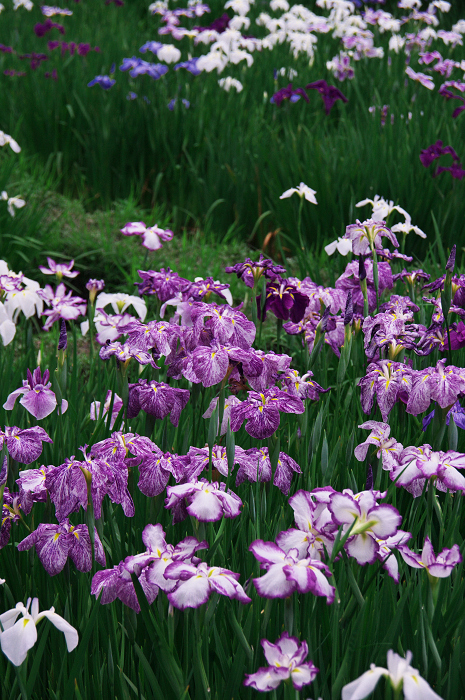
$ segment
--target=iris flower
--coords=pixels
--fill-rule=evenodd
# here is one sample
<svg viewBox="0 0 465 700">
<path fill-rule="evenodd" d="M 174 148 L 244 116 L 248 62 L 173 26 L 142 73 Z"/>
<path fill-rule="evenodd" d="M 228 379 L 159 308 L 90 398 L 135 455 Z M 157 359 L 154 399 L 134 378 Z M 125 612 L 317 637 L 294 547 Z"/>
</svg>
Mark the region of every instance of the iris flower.
<svg viewBox="0 0 465 700">
<path fill-rule="evenodd" d="M 3 652 L 15 666 L 20 666 L 26 658 L 28 652 L 34 645 L 37 640 L 37 632 L 36 627 L 39 621 L 45 617 L 49 619 L 55 627 L 64 633 L 68 651 L 72 651 L 78 645 L 78 634 L 75 628 L 55 612 L 53 606 L 50 610 L 39 613 L 39 603 L 37 597 L 32 600 L 29 598 L 25 607 L 22 603 L 17 603 L 16 607 L 7 611 L 0 616 L 0 620 L 3 630 L 0 634 L 0 643 Z M 18 615 L 22 615 L 21 619 L 17 621 Z"/>
<path fill-rule="evenodd" d="M 386 676 L 395 692 L 402 688 L 405 700 L 441 700 L 440 696 L 435 693 L 424 679 L 420 676 L 418 671 L 409 665 L 413 654 L 408 650 L 405 660 L 390 649 L 387 654 L 387 662 L 388 668 L 377 667 L 372 663 L 370 669 L 355 680 L 342 688 L 342 700 L 362 700 L 370 695 L 376 686 L 381 676 Z"/>
</svg>

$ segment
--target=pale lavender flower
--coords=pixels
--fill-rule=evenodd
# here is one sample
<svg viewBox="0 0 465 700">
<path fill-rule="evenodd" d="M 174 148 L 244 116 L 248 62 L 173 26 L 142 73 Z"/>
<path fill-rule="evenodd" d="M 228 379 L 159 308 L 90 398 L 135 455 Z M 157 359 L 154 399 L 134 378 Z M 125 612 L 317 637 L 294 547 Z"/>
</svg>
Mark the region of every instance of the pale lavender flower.
<svg viewBox="0 0 465 700">
<path fill-rule="evenodd" d="M 39 270 L 44 274 L 49 275 L 56 275 L 57 279 L 61 282 L 62 277 L 70 278 L 74 278 L 80 273 L 77 271 L 72 269 L 74 265 L 74 260 L 72 260 L 68 263 L 57 263 L 51 258 L 47 256 L 48 268 L 44 266 L 39 266 Z"/>
<path fill-rule="evenodd" d="M 371 430 L 370 434 L 366 440 L 355 448 L 354 453 L 357 460 L 362 461 L 366 460 L 370 445 L 376 446 L 374 451 L 378 460 L 381 456 L 383 469 L 390 471 L 394 467 L 399 465 L 398 458 L 404 447 L 399 443 L 393 437 L 389 437 L 390 431 L 390 426 L 386 423 L 382 423 L 375 421 L 368 421 L 358 426 L 359 428 Z"/>
<path fill-rule="evenodd" d="M 19 487 L 19 496 L 22 509 L 26 515 L 30 513 L 34 502 L 46 502 L 48 493 L 45 484 L 46 475 L 52 467 L 47 467 L 43 466 L 39 469 L 24 470 L 19 472 L 19 478 L 15 480 Z"/>
<path fill-rule="evenodd" d="M 165 503 L 167 509 L 176 508 L 178 502 L 187 499 L 187 513 L 202 522 L 214 522 L 220 520 L 223 516 L 227 518 L 234 518 L 239 515 L 242 505 L 241 499 L 230 490 L 226 491 L 226 487 L 224 483 L 215 482 L 211 483 L 205 479 L 167 487 L 167 497 Z"/>
<path fill-rule="evenodd" d="M 395 535 L 403 518 L 394 506 L 386 504 L 379 505 L 376 501 L 374 491 L 364 491 L 356 495 L 349 489 L 345 489 L 343 493 L 333 493 L 328 507 L 337 526 L 343 526 L 343 532 L 347 531 L 352 524 L 354 524 L 345 546 L 347 553 L 356 559 L 359 564 L 374 563 L 379 550 L 379 541 Z"/>
<path fill-rule="evenodd" d="M 147 551 L 140 554 L 129 556 L 113 568 L 98 572 L 94 575 L 91 586 L 91 594 L 98 597 L 102 591 L 100 600 L 101 604 L 108 604 L 119 598 L 125 605 L 140 613 L 140 607 L 130 574 L 135 574 L 138 578 L 149 604 L 153 603 L 160 588 L 166 592 L 173 590 L 178 585 L 176 581 L 165 579 L 164 572 L 168 565 L 177 561 L 184 562 L 195 565 L 199 563 L 200 559 L 193 555 L 200 549 L 208 548 L 207 541 L 199 542 L 195 537 L 186 537 L 175 546 L 166 543 L 165 534 L 160 524 L 153 525 L 149 524 L 143 530 L 142 539 Z"/>
<path fill-rule="evenodd" d="M 377 248 L 381 248 L 381 237 L 387 237 L 396 248 L 399 245 L 396 237 L 386 225 L 384 221 L 377 221 L 370 219 L 363 222 L 357 220 L 356 223 L 347 226 L 344 238 L 352 241 L 352 250 L 355 255 L 365 255 L 369 250 L 373 250 Z"/>
<path fill-rule="evenodd" d="M 409 78 L 421 84 L 425 87 L 430 90 L 434 90 L 434 82 L 431 77 L 423 73 L 419 72 L 418 73 L 412 70 L 412 69 L 409 65 L 405 70 L 405 72 Z"/>
<path fill-rule="evenodd" d="M 73 297 L 72 292 L 67 290 L 64 284 L 60 282 L 55 291 L 48 285 L 43 289 L 38 291 L 39 296 L 43 299 L 50 308 L 42 313 L 43 316 L 48 316 L 47 320 L 42 329 L 48 331 L 52 326 L 54 322 L 60 319 L 69 320 L 75 320 L 80 316 L 86 314 L 86 304 L 85 300 L 79 297 Z"/>
<path fill-rule="evenodd" d="M 210 567 L 203 561 L 197 566 L 180 561 L 171 563 L 165 570 L 164 577 L 170 580 L 178 581 L 178 585 L 173 591 L 168 593 L 169 602 L 175 607 L 181 609 L 196 608 L 206 603 L 213 592 L 235 599 L 244 604 L 252 602 L 238 582 L 240 575 L 227 569 L 216 567 Z"/>
<path fill-rule="evenodd" d="M 51 382 L 49 382 L 49 370 L 45 370 L 42 377 L 40 367 L 37 367 L 32 374 L 28 368 L 27 373 L 27 380 L 23 380 L 23 387 L 16 390 L 10 394 L 2 407 L 6 410 L 12 410 L 16 402 L 17 398 L 21 395 L 20 404 L 38 420 L 40 420 L 51 414 L 57 406 L 56 394 L 51 389 Z M 62 401 L 61 412 L 63 413 L 67 410 L 68 402 L 64 400 Z"/>
<path fill-rule="evenodd" d="M 129 236 L 138 235 L 142 236 L 142 245 L 148 249 L 153 251 L 162 248 L 162 241 L 166 242 L 172 240 L 173 236 L 173 232 L 168 229 L 163 229 L 155 225 L 147 228 L 143 222 L 129 222 L 120 230 L 124 235 Z"/>
<path fill-rule="evenodd" d="M 328 486 L 327 498 L 320 499 L 317 492 L 309 492 L 302 490 L 297 491 L 289 500 L 289 504 L 293 509 L 295 522 L 297 529 L 293 528 L 279 533 L 276 538 L 277 545 L 287 553 L 292 549 L 297 549 L 300 558 L 324 559 L 327 553 L 331 556 L 335 534 L 337 528 L 328 509 L 329 495 L 335 491 Z"/>
<path fill-rule="evenodd" d="M 90 408 L 90 419 L 95 421 L 106 416 L 110 408 L 113 395 L 112 391 L 108 389 L 102 410 L 101 406 L 101 402 L 97 401 L 92 402 Z M 112 429 L 119 414 L 123 406 L 123 400 L 115 393 L 114 395 L 112 413 L 110 421 L 110 429 Z"/>
<path fill-rule="evenodd" d="M 261 540 L 256 540 L 249 545 L 249 549 L 260 563 L 260 568 L 265 569 L 267 573 L 262 577 L 252 579 L 259 595 L 271 599 L 289 597 L 293 592 L 306 593 L 310 592 L 317 596 L 326 597 L 328 605 L 334 601 L 335 593 L 335 588 L 329 584 L 327 578 L 331 577 L 331 573 L 327 565 L 317 559 L 307 558 L 301 560 L 297 549 L 292 549 L 287 553 L 274 543 Z"/>
<path fill-rule="evenodd" d="M 463 561 L 458 544 L 454 544 L 451 549 L 444 548 L 439 555 L 435 555 L 430 539 L 426 536 L 423 549 L 421 554 L 412 552 L 406 545 L 400 546 L 398 549 L 405 562 L 410 566 L 414 568 L 422 568 L 426 569 L 429 575 L 434 578 L 444 578 L 450 576 L 455 566 Z"/>
<path fill-rule="evenodd" d="M 306 662 L 305 660 L 308 655 L 308 644 L 304 641 L 301 645 L 296 637 L 290 637 L 288 633 L 284 632 L 274 645 L 266 640 L 261 641 L 268 667 L 263 667 L 253 674 L 247 674 L 243 684 L 259 691 L 268 692 L 278 687 L 281 682 L 290 678 L 295 689 L 299 690 L 313 681 L 318 672 L 312 661 Z"/>
</svg>

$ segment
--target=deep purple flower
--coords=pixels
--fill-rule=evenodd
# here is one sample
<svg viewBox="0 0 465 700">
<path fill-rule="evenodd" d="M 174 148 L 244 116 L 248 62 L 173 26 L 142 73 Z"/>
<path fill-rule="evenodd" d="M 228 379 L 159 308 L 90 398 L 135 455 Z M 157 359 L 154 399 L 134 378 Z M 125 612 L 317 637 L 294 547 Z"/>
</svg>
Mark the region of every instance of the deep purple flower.
<svg viewBox="0 0 465 700">
<path fill-rule="evenodd" d="M 229 25 L 230 19 L 229 15 L 225 12 L 219 17 L 214 20 L 210 25 L 204 26 L 197 26 L 193 28 L 196 29 L 200 32 L 203 31 L 215 31 L 219 33 L 223 33 L 227 29 Z M 206 5 L 202 5 L 203 7 L 207 7 Z"/>
<path fill-rule="evenodd" d="M 121 504 L 126 517 L 132 517 L 134 513 L 134 506 L 130 495 L 127 489 L 128 473 L 128 467 L 123 460 L 109 462 L 101 458 L 94 459 L 85 455 L 85 451 L 83 447 L 84 455 L 84 460 L 78 461 L 73 457 L 57 467 L 50 468 L 46 475 L 45 485 L 56 508 L 56 518 L 60 521 L 71 513 L 77 511 L 81 507 L 87 510 L 88 496 L 88 481 L 90 480 L 91 492 L 94 514 L 97 519 L 101 516 L 101 506 L 104 496 L 107 494 L 112 502 Z"/>
<path fill-rule="evenodd" d="M 270 102 L 279 106 L 284 100 L 288 99 L 292 102 L 297 102 L 302 96 L 308 104 L 309 99 L 304 89 L 302 88 L 293 88 L 290 82 L 286 88 L 282 88 L 278 91 L 271 97 Z"/>
<path fill-rule="evenodd" d="M 248 399 L 239 405 L 232 408 L 231 413 L 231 431 L 237 432 L 245 419 L 247 422 L 245 428 L 250 436 L 260 439 L 267 438 L 274 434 L 280 424 L 280 412 L 302 414 L 305 410 L 303 402 L 297 397 L 292 396 L 276 387 L 272 387 L 262 393 L 248 392 Z"/>
<path fill-rule="evenodd" d="M 34 32 L 38 37 L 42 37 L 52 29 L 54 28 L 58 29 L 61 34 L 65 34 L 65 30 L 63 26 L 57 23 L 52 22 L 50 19 L 46 19 L 44 23 L 37 23 L 34 27 Z"/>
<path fill-rule="evenodd" d="M 252 261 L 249 257 L 242 263 L 238 263 L 233 266 L 229 266 L 225 268 L 226 273 L 236 273 L 237 277 L 241 279 L 249 288 L 254 288 L 263 273 L 267 279 L 273 280 L 286 272 L 286 270 L 283 266 L 274 264 L 271 259 L 265 259 L 261 253 L 258 261 Z"/>
<path fill-rule="evenodd" d="M 23 387 L 16 390 L 10 394 L 2 407 L 6 410 L 12 410 L 18 397 L 21 395 L 20 404 L 38 420 L 40 420 L 51 414 L 57 405 L 55 393 L 51 390 L 51 382 L 49 382 L 49 370 L 45 370 L 42 377 L 40 367 L 37 367 L 32 374 L 28 368 L 27 373 L 27 380 L 23 380 Z M 63 414 L 67 410 L 68 403 L 63 400 L 61 409 Z"/>
<path fill-rule="evenodd" d="M 25 464 L 29 464 L 36 460 L 42 452 L 42 442 L 52 443 L 53 442 L 44 429 L 38 426 L 35 426 L 24 430 L 14 426 L 12 427 L 5 427 L 5 431 L 0 431 L 0 450 L 6 442 L 7 449 L 11 457 L 17 461 Z"/>
<path fill-rule="evenodd" d="M 39 524 L 38 528 L 18 544 L 18 551 L 25 551 L 35 546 L 38 557 L 48 574 L 52 577 L 62 571 L 69 556 L 79 571 L 86 572 L 90 571 L 92 567 L 92 548 L 87 525 L 82 525 L 72 526 L 66 518 L 59 525 L 47 524 Z M 96 529 L 94 527 L 94 544 L 95 560 L 102 565 L 106 564 L 104 550 Z"/>
<path fill-rule="evenodd" d="M 455 179 L 462 180 L 465 176 L 465 169 L 463 169 L 460 163 L 453 163 L 452 165 L 447 167 L 441 166 L 437 167 L 433 177 L 435 177 L 442 172 L 450 172 L 451 176 Z M 465 104 L 463 108 L 465 110 Z"/>
<path fill-rule="evenodd" d="M 178 425 L 181 412 L 189 400 L 190 394 L 188 390 L 172 387 L 165 383 L 160 383 L 155 381 L 139 380 L 138 384 L 131 384 L 129 388 L 128 418 L 136 417 L 141 410 L 160 419 L 162 419 L 169 415 L 171 423 L 176 426 Z"/>
<path fill-rule="evenodd" d="M 243 684 L 259 691 L 266 692 L 273 690 L 278 687 L 283 680 L 291 679 L 294 687 L 298 691 L 313 681 L 318 672 L 312 661 L 305 662 L 308 652 L 308 644 L 304 641 L 301 645 L 296 637 L 290 637 L 288 633 L 284 632 L 274 645 L 264 639 L 261 642 L 266 659 L 270 666 L 261 668 L 253 674 L 247 674 Z"/>
<path fill-rule="evenodd" d="M 143 281 L 140 283 L 136 283 L 140 295 L 157 295 L 161 302 L 165 302 L 175 297 L 179 292 L 183 292 L 187 290 L 191 284 L 189 280 L 182 278 L 169 268 L 162 268 L 159 272 L 151 270 L 147 271 L 138 270 L 138 274 Z"/>
<path fill-rule="evenodd" d="M 450 146 L 443 147 L 442 140 L 438 140 L 433 144 L 426 149 L 422 150 L 420 154 L 420 159 L 424 167 L 429 167 L 434 160 L 446 154 L 450 154 L 454 161 L 458 161 L 459 158 L 454 149 Z"/>
<path fill-rule="evenodd" d="M 97 84 L 104 90 L 109 90 L 116 82 L 116 80 L 112 79 L 108 76 L 97 76 L 87 84 L 88 88 Z"/>
<path fill-rule="evenodd" d="M 277 318 L 285 321 L 290 320 L 294 323 L 298 323 L 303 317 L 309 300 L 307 296 L 301 292 L 294 285 L 280 279 L 266 284 L 266 299 L 264 308 L 262 314 L 261 307 L 261 296 L 256 296 L 258 312 L 264 320 L 266 317 L 267 311 L 271 310 Z"/>
<path fill-rule="evenodd" d="M 239 466 L 236 479 L 236 485 L 240 484 L 246 479 L 252 482 L 261 481 L 271 481 L 272 475 L 271 463 L 267 446 L 260 448 L 251 448 L 246 451 L 246 458 Z M 274 476 L 273 484 L 279 488 L 285 495 L 289 494 L 293 473 L 302 474 L 299 464 L 284 452 L 280 452 L 277 463 Z"/>
<path fill-rule="evenodd" d="M 153 497 L 163 493 L 168 483 L 170 475 L 173 474 L 176 480 L 179 481 L 185 477 L 188 460 L 187 456 L 181 456 L 167 452 L 164 453 L 159 449 L 155 445 L 153 451 L 148 454 L 144 454 L 138 468 L 140 476 L 138 486 L 141 492 L 148 497 Z M 179 512 L 184 514 L 186 508 L 181 508 Z M 174 512 L 176 517 L 178 513 L 177 507 Z"/>
<path fill-rule="evenodd" d="M 328 85 L 325 80 L 319 80 L 306 85 L 306 90 L 312 89 L 316 89 L 322 97 L 326 114 L 328 115 L 336 101 L 340 99 L 347 104 L 348 98 L 344 96 L 340 90 L 334 86 Z"/>
</svg>

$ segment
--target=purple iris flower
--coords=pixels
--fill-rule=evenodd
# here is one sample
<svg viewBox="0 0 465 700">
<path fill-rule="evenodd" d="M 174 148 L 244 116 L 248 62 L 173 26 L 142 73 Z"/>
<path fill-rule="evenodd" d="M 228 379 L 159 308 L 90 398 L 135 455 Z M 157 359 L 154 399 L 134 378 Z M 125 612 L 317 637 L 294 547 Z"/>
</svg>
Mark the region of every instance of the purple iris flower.
<svg viewBox="0 0 465 700">
<path fill-rule="evenodd" d="M 42 452 L 42 442 L 52 443 L 52 440 L 43 428 L 36 426 L 24 430 L 14 426 L 12 427 L 5 427 L 5 431 L 0 431 L 0 450 L 5 443 L 10 456 L 17 461 L 25 464 L 29 464 L 36 460 Z"/>
<path fill-rule="evenodd" d="M 74 265 L 74 260 L 72 260 L 68 263 L 57 263 L 51 258 L 47 256 L 48 268 L 44 266 L 39 266 L 39 270 L 44 274 L 49 275 L 56 275 L 59 281 L 64 277 L 70 278 L 74 278 L 80 273 L 77 271 L 72 269 Z"/>
<path fill-rule="evenodd" d="M 182 278 L 169 268 L 162 268 L 159 272 L 151 270 L 147 271 L 138 270 L 139 275 L 143 281 L 140 283 L 136 283 L 140 296 L 156 294 L 160 301 L 165 302 L 175 297 L 179 292 L 183 292 L 187 290 L 191 284 L 189 280 Z"/>
<path fill-rule="evenodd" d="M 328 85 L 326 81 L 322 79 L 306 85 L 306 90 L 312 89 L 316 89 L 322 97 L 326 114 L 328 115 L 337 100 L 341 100 L 346 103 L 348 102 L 348 98 L 344 96 L 340 90 L 334 86 Z"/>
<path fill-rule="evenodd" d="M 242 263 L 238 263 L 233 266 L 229 266 L 225 268 L 226 273 L 235 273 L 248 287 L 253 288 L 263 274 L 269 279 L 273 280 L 286 272 L 286 270 L 283 266 L 274 264 L 271 259 L 265 259 L 261 253 L 258 261 L 252 261 L 249 257 Z"/>
<path fill-rule="evenodd" d="M 188 460 L 187 456 L 181 456 L 167 452 L 163 453 L 158 447 L 154 446 L 153 451 L 149 454 L 144 455 L 141 462 L 138 467 L 140 478 L 139 477 L 138 487 L 143 494 L 149 497 L 153 497 L 161 494 L 167 486 L 171 473 L 177 481 L 185 477 Z M 184 513 L 185 509 L 179 509 Z M 174 510 L 177 514 L 178 509 Z"/>
<path fill-rule="evenodd" d="M 203 31 L 215 31 L 219 33 L 223 33 L 229 26 L 230 18 L 227 13 L 222 13 L 224 14 L 217 18 L 209 25 L 204 27 L 199 26 L 193 27 L 200 32 Z M 201 4 L 196 7 L 209 8 L 204 11 L 210 12 L 210 9 L 207 5 Z"/>
<path fill-rule="evenodd" d="M 284 100 L 288 99 L 292 102 L 297 102 L 302 96 L 308 104 L 309 99 L 304 89 L 302 88 L 293 88 L 290 82 L 286 88 L 282 88 L 278 91 L 271 97 L 270 102 L 279 106 Z"/>
<path fill-rule="evenodd" d="M 251 448 L 246 451 L 246 458 L 239 465 L 236 480 L 236 486 L 247 480 L 252 482 L 261 481 L 271 481 L 272 475 L 272 471 L 268 448 L 263 446 L 262 448 Z M 280 452 L 277 463 L 274 476 L 273 484 L 279 488 L 284 494 L 289 495 L 292 478 L 294 473 L 301 474 L 301 469 L 297 462 L 284 452 Z"/>
<path fill-rule="evenodd" d="M 457 401 L 452 408 L 448 411 L 446 419 L 446 424 L 449 425 L 451 415 L 456 426 L 462 428 L 460 429 L 465 429 L 465 410 L 461 405 L 459 401 Z M 423 418 L 422 425 L 422 431 L 426 431 L 427 428 L 433 419 L 435 414 L 435 409 L 428 414 L 428 415 Z"/>
<path fill-rule="evenodd" d="M 65 34 L 65 30 L 63 26 L 57 23 L 52 22 L 50 19 L 46 19 L 44 23 L 37 23 L 34 27 L 34 32 L 38 37 L 42 37 L 52 29 L 57 28 L 61 34 Z"/>
<path fill-rule="evenodd" d="M 46 502 L 47 498 L 47 490 L 45 486 L 45 481 L 47 473 L 51 467 L 43 466 L 39 469 L 24 470 L 19 472 L 19 477 L 16 481 L 19 487 L 19 493 L 21 508 L 27 516 L 30 512 L 34 502 Z"/>
<path fill-rule="evenodd" d="M 451 549 L 443 549 L 440 554 L 435 555 L 430 539 L 426 536 L 422 553 L 418 554 L 411 551 L 406 545 L 399 547 L 399 550 L 405 562 L 410 566 L 416 568 L 423 568 L 427 570 L 429 576 L 434 579 L 447 577 L 451 575 L 453 568 L 462 561 L 462 558 L 459 546 L 455 543 Z"/>
<path fill-rule="evenodd" d="M 176 508 L 181 500 L 187 499 L 186 512 L 201 522 L 214 522 L 220 520 L 223 516 L 227 518 L 234 518 L 239 516 L 242 505 L 241 499 L 230 490 L 226 491 L 226 487 L 224 483 L 215 482 L 211 483 L 205 479 L 167 487 L 167 497 L 164 506 L 169 510 L 174 508 L 174 523 L 179 522 L 179 517 L 176 517 L 179 512 Z"/>
<path fill-rule="evenodd" d="M 160 42 L 154 41 L 148 41 L 138 50 L 142 53 L 146 53 L 148 51 L 152 52 L 154 54 L 158 53 L 156 52 L 164 45 Z"/>
<path fill-rule="evenodd" d="M 384 422 L 387 422 L 387 417 L 394 405 L 399 400 L 408 401 L 412 384 L 412 370 L 405 364 L 398 362 L 394 362 L 387 360 L 382 360 L 369 364 L 367 370 L 366 375 L 359 381 L 358 385 L 361 389 L 361 401 L 363 411 L 368 414 L 371 412 L 375 395 Z"/>
<path fill-rule="evenodd" d="M 1 513 L 0 530 L 0 549 L 7 545 L 9 541 L 11 530 L 11 522 L 18 522 L 22 519 L 20 511 L 21 507 L 20 499 L 18 493 L 10 492 L 6 486 L 3 493 L 3 504 Z"/>
<path fill-rule="evenodd" d="M 45 484 L 51 500 L 55 504 L 57 520 L 61 521 L 73 512 L 77 511 L 81 506 L 87 510 L 88 495 L 87 480 L 91 481 L 91 494 L 95 517 L 101 518 L 101 506 L 104 496 L 107 494 L 112 502 L 121 504 L 126 517 L 132 517 L 134 513 L 134 505 L 127 488 L 128 474 L 128 467 L 123 460 L 110 462 L 103 459 L 88 457 L 83 447 L 84 461 L 77 461 L 73 457 L 57 467 L 52 467 L 46 474 Z"/>
<path fill-rule="evenodd" d="M 86 572 L 90 571 L 92 567 L 92 548 L 88 528 L 85 524 L 72 526 L 66 518 L 59 525 L 47 524 L 39 524 L 38 528 L 18 544 L 18 551 L 25 551 L 35 546 L 38 557 L 48 574 L 52 577 L 62 571 L 69 556 L 79 571 Z M 96 529 L 94 527 L 94 542 L 95 560 L 102 565 L 106 564 L 104 550 Z"/>
<path fill-rule="evenodd" d="M 168 565 L 164 573 L 165 578 L 179 582 L 173 591 L 168 593 L 169 602 L 177 609 L 196 608 L 206 603 L 213 592 L 235 599 L 244 604 L 252 602 L 238 582 L 239 574 L 220 567 L 210 567 L 203 561 L 197 566 L 179 561 Z"/>
<path fill-rule="evenodd" d="M 288 633 L 284 632 L 274 645 L 264 639 L 261 642 L 266 660 L 271 665 L 263 667 L 253 674 L 247 674 L 243 684 L 259 691 L 266 692 L 272 691 L 279 686 L 281 682 L 290 678 L 297 692 L 313 681 L 318 672 L 312 661 L 305 662 L 308 652 L 308 646 L 306 642 L 299 643 L 298 638 L 290 637 Z"/>
<path fill-rule="evenodd" d="M 44 289 L 40 289 L 37 293 L 46 303 L 51 308 L 43 312 L 42 316 L 49 316 L 42 329 L 48 332 L 55 321 L 60 319 L 71 320 L 75 320 L 80 316 L 86 314 L 86 304 L 85 300 L 79 297 L 73 297 L 71 291 L 67 291 L 64 284 L 60 283 L 54 291 L 50 285 L 46 285 Z"/>
<path fill-rule="evenodd" d="M 49 382 L 49 370 L 45 370 L 42 377 L 40 367 L 37 367 L 32 374 L 28 368 L 27 373 L 27 380 L 23 380 L 23 387 L 16 390 L 10 394 L 2 407 L 6 410 L 12 410 L 18 397 L 21 395 L 20 404 L 38 420 L 40 420 L 51 414 L 57 406 L 57 402 L 55 394 L 51 389 L 51 382 Z M 68 406 L 67 401 L 63 400 L 61 408 L 63 414 L 66 410 Z"/>
<path fill-rule="evenodd" d="M 292 549 L 287 553 L 273 542 L 260 540 L 256 540 L 250 544 L 249 549 L 260 563 L 260 568 L 268 572 L 262 577 L 252 579 L 259 596 L 271 599 L 289 597 L 295 591 L 302 593 L 310 592 L 317 596 L 326 597 L 328 605 L 334 601 L 335 589 L 327 580 L 331 575 L 328 566 L 319 560 L 310 558 L 300 559 L 298 549 Z"/>
<path fill-rule="evenodd" d="M 276 432 L 280 422 L 280 412 L 300 414 L 306 410 L 300 398 L 292 396 L 276 387 L 272 387 L 262 393 L 248 392 L 248 399 L 231 409 L 231 430 L 237 433 L 244 420 L 248 420 L 245 427 L 247 433 L 253 437 L 260 439 L 268 438 Z"/>
<path fill-rule="evenodd" d="M 307 306 L 309 302 L 308 296 L 298 291 L 297 287 L 285 280 L 278 279 L 278 280 L 266 284 L 266 299 L 263 314 L 261 311 L 261 296 L 256 296 L 258 312 L 265 320 L 267 311 L 272 311 L 275 316 L 280 319 L 286 321 L 290 319 L 293 323 L 298 323 L 303 317 Z"/>
<path fill-rule="evenodd" d="M 420 154 L 420 160 L 424 167 L 429 167 L 434 160 L 442 156 L 447 154 L 451 155 L 454 161 L 458 161 L 459 157 L 455 151 L 451 146 L 447 146 L 443 147 L 443 143 L 442 140 L 438 140 L 433 144 L 426 149 L 422 150 Z"/>
<path fill-rule="evenodd" d="M 174 66 L 174 70 L 179 70 L 177 69 L 183 68 L 195 76 L 200 75 L 202 71 L 197 67 L 198 57 L 194 57 L 186 61 L 178 63 Z"/>
<path fill-rule="evenodd" d="M 408 398 L 407 407 L 407 412 L 414 415 L 421 413 L 428 408 L 432 400 L 436 401 L 441 408 L 452 407 L 456 402 L 458 398 L 465 390 L 465 370 L 454 366 L 445 366 L 446 360 L 444 359 L 438 361 L 435 367 L 430 367 L 424 370 L 411 370 L 412 383 Z"/>
<path fill-rule="evenodd" d="M 181 412 L 189 400 L 190 396 L 190 391 L 170 386 L 164 383 L 160 383 L 155 381 L 139 380 L 138 384 L 130 384 L 129 391 L 128 418 L 132 418 L 138 415 L 141 410 L 160 419 L 162 419 L 169 415 L 171 423 L 175 426 L 178 425 Z"/>
<path fill-rule="evenodd" d="M 343 493 L 337 493 L 332 494 L 328 508 L 337 526 L 343 526 L 343 534 L 352 526 L 351 533 L 345 544 L 345 548 L 350 557 L 354 557 L 361 566 L 376 560 L 379 549 L 379 541 L 395 535 L 403 518 L 394 506 L 386 504 L 379 505 L 376 501 L 376 495 L 374 491 L 368 490 L 355 495 L 350 489 L 345 489 Z"/>
<path fill-rule="evenodd" d="M 99 355 L 101 359 L 106 360 L 113 356 L 115 356 L 118 361 L 126 366 L 131 359 L 135 359 L 140 365 L 145 365 L 150 364 L 154 369 L 159 369 L 152 355 L 144 350 L 137 348 L 126 343 L 123 344 L 117 341 L 108 341 L 100 350 Z"/>
<path fill-rule="evenodd" d="M 435 177 L 442 172 L 450 172 L 451 176 L 455 179 L 462 180 L 465 176 L 465 171 L 462 167 L 460 163 L 453 163 L 452 165 L 447 167 L 441 166 L 437 167 L 433 177 Z M 463 108 L 465 110 L 465 104 Z"/>
<path fill-rule="evenodd" d="M 95 85 L 99 85 L 103 90 L 109 90 L 117 81 L 108 76 L 98 75 L 86 85 L 89 87 L 91 87 Z"/>
</svg>

